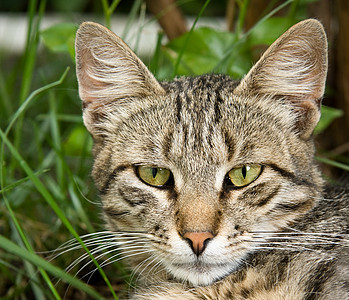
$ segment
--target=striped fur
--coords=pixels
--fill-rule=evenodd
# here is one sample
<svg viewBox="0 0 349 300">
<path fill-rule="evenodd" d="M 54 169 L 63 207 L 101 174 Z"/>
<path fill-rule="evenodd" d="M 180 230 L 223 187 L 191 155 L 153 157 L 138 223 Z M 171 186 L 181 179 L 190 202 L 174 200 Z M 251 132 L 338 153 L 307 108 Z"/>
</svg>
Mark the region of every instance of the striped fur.
<svg viewBox="0 0 349 300">
<path fill-rule="evenodd" d="M 101 195 L 106 223 L 110 231 L 125 240 L 129 234 L 129 247 L 121 251 L 135 273 L 139 274 L 139 287 L 131 297 L 137 299 L 342 299 L 349 296 L 348 237 L 348 203 L 347 196 L 324 192 L 324 183 L 314 160 L 314 147 L 311 134 L 320 116 L 320 103 L 324 90 L 327 67 L 327 51 L 325 34 L 320 23 L 314 20 L 307 20 L 294 26 L 271 46 L 241 82 L 234 81 L 225 75 L 205 75 L 159 83 L 130 49 L 114 34 L 100 25 L 91 22 L 83 23 L 77 33 L 76 51 L 79 92 L 84 104 L 84 122 L 95 140 L 93 176 Z M 170 183 L 162 187 L 150 186 L 138 178 L 136 169 L 139 165 L 169 169 L 172 174 Z M 233 187 L 227 175 L 230 170 L 248 164 L 262 165 L 260 176 L 247 186 L 241 188 Z M 188 232 L 208 232 L 214 237 L 205 243 L 204 252 L 196 255 L 184 235 Z"/>
</svg>

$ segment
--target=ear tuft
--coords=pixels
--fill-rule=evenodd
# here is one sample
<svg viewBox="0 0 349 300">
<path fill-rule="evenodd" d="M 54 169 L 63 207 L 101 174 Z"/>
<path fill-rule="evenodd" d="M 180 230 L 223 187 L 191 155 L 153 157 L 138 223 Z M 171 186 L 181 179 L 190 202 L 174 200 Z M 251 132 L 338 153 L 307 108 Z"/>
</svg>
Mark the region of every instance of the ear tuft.
<svg viewBox="0 0 349 300">
<path fill-rule="evenodd" d="M 324 93 L 327 70 L 327 44 L 326 35 L 320 22 L 314 19 L 310 19 L 301 22 L 293 26 L 272 44 L 256 64 L 245 77 L 235 91 L 236 94 L 254 96 L 268 96 L 285 99 L 293 106 L 298 115 L 297 129 L 303 138 L 308 138 L 311 134 L 317 123 L 320 117 L 320 104 Z"/>
</svg>

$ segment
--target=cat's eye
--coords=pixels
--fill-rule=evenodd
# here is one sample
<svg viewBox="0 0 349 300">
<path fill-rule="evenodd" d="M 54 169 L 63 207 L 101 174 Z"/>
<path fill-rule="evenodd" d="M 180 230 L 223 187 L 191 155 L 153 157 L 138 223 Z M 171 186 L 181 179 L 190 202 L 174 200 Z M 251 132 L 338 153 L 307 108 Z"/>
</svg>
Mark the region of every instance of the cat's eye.
<svg viewBox="0 0 349 300">
<path fill-rule="evenodd" d="M 146 183 L 152 186 L 160 187 L 165 185 L 169 181 L 171 176 L 171 172 L 168 169 L 155 167 L 142 166 L 138 166 L 137 168 L 137 172 L 140 179 Z"/>
<path fill-rule="evenodd" d="M 237 187 L 242 187 L 247 185 L 251 183 L 258 178 L 258 177 L 261 173 L 262 169 L 262 166 L 257 164 L 252 164 L 250 165 L 244 165 L 240 167 L 230 170 L 228 174 L 229 179 L 234 186 Z"/>
</svg>

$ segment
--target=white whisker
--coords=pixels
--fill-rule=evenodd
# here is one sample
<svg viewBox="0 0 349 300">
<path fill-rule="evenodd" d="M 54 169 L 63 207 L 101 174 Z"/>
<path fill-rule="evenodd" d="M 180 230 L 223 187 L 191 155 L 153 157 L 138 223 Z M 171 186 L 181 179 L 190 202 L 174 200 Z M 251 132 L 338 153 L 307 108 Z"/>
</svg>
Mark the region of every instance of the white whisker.
<svg viewBox="0 0 349 300">
<path fill-rule="evenodd" d="M 109 265 L 117 262 L 126 258 L 128 258 L 139 255 L 148 253 L 150 251 L 143 251 L 141 252 L 133 250 L 134 251 L 130 251 L 126 252 L 126 253 L 130 253 L 132 254 L 124 255 L 125 253 L 119 253 L 112 256 L 99 265 L 101 266 L 99 267 L 103 268 Z M 97 267 L 96 269 L 93 270 L 84 275 L 82 278 L 84 278 L 88 276 L 91 278 L 96 271 L 98 271 Z M 135 253 L 132 253 L 133 252 Z M 116 258 L 118 259 L 115 259 Z"/>
<path fill-rule="evenodd" d="M 145 265 L 140 272 L 139 272 L 137 277 L 135 281 L 137 282 L 139 279 L 139 278 L 144 271 L 156 260 L 156 257 L 153 257 L 151 254 L 149 257 L 137 266 L 137 268 L 132 271 L 131 281 L 133 281 L 135 276 L 140 268 L 146 263 L 146 267 Z"/>
<path fill-rule="evenodd" d="M 254 231 L 248 233 L 255 234 L 259 234 L 268 235 L 266 234 L 273 235 L 301 235 L 318 236 L 328 236 L 339 237 L 337 236 L 349 237 L 349 235 L 348 234 L 328 233 L 310 232 L 279 232 L 261 231 Z"/>
</svg>

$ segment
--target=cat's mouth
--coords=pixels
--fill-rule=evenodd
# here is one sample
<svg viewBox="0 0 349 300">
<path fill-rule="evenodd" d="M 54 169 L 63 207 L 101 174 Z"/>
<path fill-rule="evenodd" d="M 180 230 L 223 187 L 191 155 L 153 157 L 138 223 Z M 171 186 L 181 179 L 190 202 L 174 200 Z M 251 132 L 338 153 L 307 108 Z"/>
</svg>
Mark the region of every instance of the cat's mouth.
<svg viewBox="0 0 349 300">
<path fill-rule="evenodd" d="M 188 246 L 178 256 L 179 249 L 177 249 L 177 255 L 172 255 L 170 259 L 163 259 L 162 263 L 166 270 L 172 277 L 180 282 L 186 282 L 193 286 L 202 286 L 209 285 L 221 279 L 238 270 L 242 264 L 248 252 L 245 246 L 240 241 L 233 248 L 231 243 L 228 247 L 224 237 L 216 237 L 214 241 L 213 239 L 199 255 L 193 253 L 191 248 L 190 250 Z"/>
</svg>

